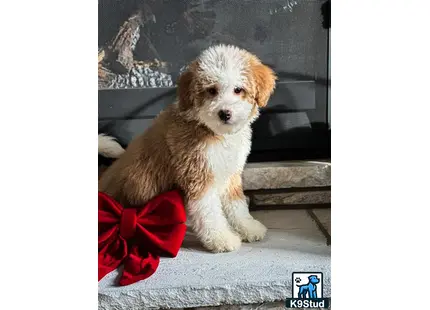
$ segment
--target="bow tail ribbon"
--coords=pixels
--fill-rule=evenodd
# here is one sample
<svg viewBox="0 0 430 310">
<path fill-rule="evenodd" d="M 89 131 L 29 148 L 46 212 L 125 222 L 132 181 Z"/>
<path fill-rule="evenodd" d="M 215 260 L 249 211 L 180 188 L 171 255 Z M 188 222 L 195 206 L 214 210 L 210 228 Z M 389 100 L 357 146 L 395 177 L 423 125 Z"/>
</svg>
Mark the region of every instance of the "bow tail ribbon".
<svg viewBox="0 0 430 310">
<path fill-rule="evenodd" d="M 123 273 L 121 279 L 120 277 L 119 284 L 122 286 L 131 284 L 141 280 L 144 280 L 151 276 L 155 272 L 159 265 L 160 257 L 146 251 L 143 253 L 139 253 L 139 247 L 133 246 L 128 256 L 123 260 L 124 268 Z"/>
</svg>

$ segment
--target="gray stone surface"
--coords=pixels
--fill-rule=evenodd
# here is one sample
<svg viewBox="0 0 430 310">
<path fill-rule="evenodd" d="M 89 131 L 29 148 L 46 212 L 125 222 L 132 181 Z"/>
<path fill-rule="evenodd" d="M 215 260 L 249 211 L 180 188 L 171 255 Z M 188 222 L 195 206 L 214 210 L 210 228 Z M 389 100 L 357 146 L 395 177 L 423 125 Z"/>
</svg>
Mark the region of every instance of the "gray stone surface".
<svg viewBox="0 0 430 310">
<path fill-rule="evenodd" d="M 270 302 L 254 304 L 233 305 L 213 306 L 209 307 L 205 307 L 187 308 L 190 310 L 285 310 L 285 302 L 283 301 L 280 301 L 276 302 Z M 306 308 L 295 308 L 298 310 L 303 310 Z M 179 309 L 174 309 L 177 310 Z"/>
<path fill-rule="evenodd" d="M 328 232 L 331 236 L 331 209 L 312 209 L 313 213 L 317 216 L 318 219 L 324 227 Z"/>
<path fill-rule="evenodd" d="M 271 302 L 255 304 L 233 305 L 227 305 L 212 307 L 204 307 L 192 308 L 192 310 L 246 310 L 255 310 L 259 309 L 274 310 L 281 310 L 285 309 L 285 302 L 281 301 L 277 302 Z"/>
<path fill-rule="evenodd" d="M 215 306 L 209 307 L 187 308 L 190 310 L 285 310 L 285 303 L 284 301 L 280 301 L 278 302 L 270 302 L 255 304 L 232 305 Z M 298 310 L 305 310 L 305 308 L 295 308 Z M 177 310 L 179 309 L 174 309 Z"/>
<path fill-rule="evenodd" d="M 252 212 L 253 216 L 268 227 L 267 236 L 260 242 L 244 243 L 238 251 L 227 253 L 214 254 L 202 249 L 200 243 L 196 241 L 192 234 L 188 234 L 176 259 L 162 258 L 156 273 L 147 279 L 125 287 L 118 287 L 116 283 L 119 274 L 118 270 L 109 274 L 99 282 L 99 310 L 129 310 L 173 308 L 187 308 L 214 305 L 232 305 L 259 304 L 261 309 L 265 309 L 265 303 L 270 302 L 268 309 L 276 309 L 272 302 L 285 300 L 292 293 L 292 272 L 300 270 L 317 270 L 324 273 L 324 296 L 331 297 L 331 264 L 330 259 L 331 247 L 326 245 L 326 239 L 305 210 L 262 210 Z"/>
<path fill-rule="evenodd" d="M 319 204 L 330 203 L 331 199 L 331 191 L 310 191 L 308 192 L 297 192 L 281 194 L 254 195 L 254 201 L 258 206 L 267 205 L 279 205 L 283 204 L 285 205 L 308 204 Z"/>
<path fill-rule="evenodd" d="M 331 186 L 331 163 L 327 161 L 290 161 L 288 162 L 252 163 L 247 164 L 244 170 L 243 177 L 243 185 L 245 190 L 268 189 L 303 187 L 314 187 Z"/>
</svg>

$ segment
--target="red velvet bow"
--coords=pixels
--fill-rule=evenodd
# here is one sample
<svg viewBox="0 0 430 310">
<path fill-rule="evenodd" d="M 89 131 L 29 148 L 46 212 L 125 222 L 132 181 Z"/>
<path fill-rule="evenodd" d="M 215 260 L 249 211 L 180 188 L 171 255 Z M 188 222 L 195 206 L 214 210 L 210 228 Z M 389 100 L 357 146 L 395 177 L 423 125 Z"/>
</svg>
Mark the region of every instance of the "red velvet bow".
<svg viewBox="0 0 430 310">
<path fill-rule="evenodd" d="M 98 277 L 99 281 L 108 273 L 117 268 L 120 264 L 124 264 L 124 270 L 118 285 L 127 285 L 150 277 L 157 269 L 160 256 L 175 257 L 178 252 L 184 238 L 186 230 L 185 220 L 186 216 L 182 198 L 178 191 L 172 191 L 157 196 L 143 207 L 138 209 L 132 208 L 124 208 L 111 197 L 103 193 L 98 192 L 98 220 L 99 230 L 98 245 L 99 251 L 98 260 Z"/>
</svg>

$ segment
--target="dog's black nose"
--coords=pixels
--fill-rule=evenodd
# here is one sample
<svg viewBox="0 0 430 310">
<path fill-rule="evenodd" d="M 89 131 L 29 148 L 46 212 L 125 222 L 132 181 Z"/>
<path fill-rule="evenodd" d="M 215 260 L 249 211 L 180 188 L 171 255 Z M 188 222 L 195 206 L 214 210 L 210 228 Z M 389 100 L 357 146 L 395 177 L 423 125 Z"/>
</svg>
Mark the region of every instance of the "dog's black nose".
<svg viewBox="0 0 430 310">
<path fill-rule="evenodd" d="M 232 114 L 231 111 L 227 110 L 220 110 L 218 113 L 219 118 L 224 122 L 226 122 L 231 119 Z"/>
</svg>

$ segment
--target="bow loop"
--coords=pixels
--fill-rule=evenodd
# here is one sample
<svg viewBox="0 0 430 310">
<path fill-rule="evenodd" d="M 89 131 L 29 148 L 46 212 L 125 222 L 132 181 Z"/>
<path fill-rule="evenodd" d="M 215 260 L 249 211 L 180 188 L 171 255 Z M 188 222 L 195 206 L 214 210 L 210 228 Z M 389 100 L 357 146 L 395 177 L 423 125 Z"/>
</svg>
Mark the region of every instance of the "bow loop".
<svg viewBox="0 0 430 310">
<path fill-rule="evenodd" d="M 127 285 L 147 278 L 153 274 L 158 266 L 160 256 L 176 257 L 184 238 L 186 230 L 185 222 L 186 218 L 185 211 L 181 195 L 176 190 L 159 195 L 141 208 L 124 208 L 111 197 L 103 193 L 99 192 L 99 276 L 99 280 L 122 264 L 124 264 L 124 271 L 118 284 Z"/>
</svg>

